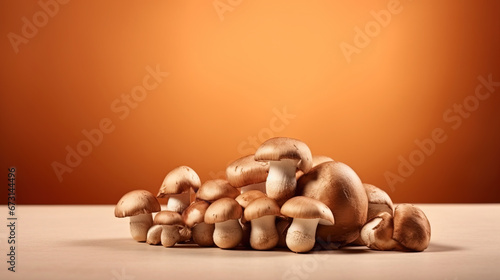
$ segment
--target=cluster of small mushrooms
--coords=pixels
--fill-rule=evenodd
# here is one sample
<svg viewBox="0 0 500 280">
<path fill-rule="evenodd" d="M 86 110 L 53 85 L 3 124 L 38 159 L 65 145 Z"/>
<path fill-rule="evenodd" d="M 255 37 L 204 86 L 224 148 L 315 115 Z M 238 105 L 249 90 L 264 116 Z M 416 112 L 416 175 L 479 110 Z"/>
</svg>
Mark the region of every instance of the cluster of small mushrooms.
<svg viewBox="0 0 500 280">
<path fill-rule="evenodd" d="M 359 177 L 349 166 L 325 156 L 313 156 L 307 145 L 299 140 L 285 137 L 275 137 L 267 140 L 251 155 L 240 158 L 230 164 L 226 170 L 226 179 L 208 180 L 202 184 L 196 172 L 188 166 L 179 166 L 167 174 L 156 197 L 146 190 L 134 190 L 124 195 L 115 207 L 115 217 L 130 217 L 130 231 L 134 240 L 154 245 L 161 244 L 166 247 L 189 243 L 205 247 L 212 246 L 228 249 L 240 246 L 260 250 L 269 250 L 275 247 L 283 247 L 295 252 L 309 252 L 317 244 L 326 249 L 334 249 L 349 245 L 364 245 L 376 250 L 422 251 L 427 248 L 430 240 L 430 224 L 422 210 L 410 204 L 401 204 L 395 207 L 387 193 L 372 185 L 362 183 Z M 166 209 L 162 211 L 157 198 L 168 198 Z M 153 219 L 152 212 L 158 212 Z"/>
</svg>

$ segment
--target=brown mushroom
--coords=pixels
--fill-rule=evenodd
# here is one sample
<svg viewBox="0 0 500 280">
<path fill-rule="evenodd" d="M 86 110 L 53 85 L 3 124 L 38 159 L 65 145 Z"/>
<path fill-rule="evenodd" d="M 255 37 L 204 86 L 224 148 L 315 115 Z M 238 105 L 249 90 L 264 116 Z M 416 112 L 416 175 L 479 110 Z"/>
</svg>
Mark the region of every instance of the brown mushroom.
<svg viewBox="0 0 500 280">
<path fill-rule="evenodd" d="M 229 164 L 226 170 L 226 177 L 229 183 L 234 187 L 240 189 L 241 193 L 251 190 L 257 190 L 265 192 L 265 184 L 269 169 L 269 162 L 260 162 L 254 160 L 254 155 L 249 155 L 244 157 L 240 158 Z"/>
<path fill-rule="evenodd" d="M 168 197 L 168 200 L 166 210 L 181 213 L 189 206 L 190 202 L 191 193 L 197 190 L 201 185 L 200 179 L 196 172 L 191 168 L 187 166 L 180 166 L 175 168 L 167 174 L 163 182 L 157 195 L 158 198 Z"/>
</svg>

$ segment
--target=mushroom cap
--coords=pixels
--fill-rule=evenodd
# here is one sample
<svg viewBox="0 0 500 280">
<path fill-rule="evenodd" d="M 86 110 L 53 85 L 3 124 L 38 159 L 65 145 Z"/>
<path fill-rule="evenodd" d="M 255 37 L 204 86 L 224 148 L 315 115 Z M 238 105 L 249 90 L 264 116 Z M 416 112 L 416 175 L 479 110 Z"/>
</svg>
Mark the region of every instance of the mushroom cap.
<svg viewBox="0 0 500 280">
<path fill-rule="evenodd" d="M 235 200 L 244 208 L 246 208 L 250 203 L 256 199 L 263 197 L 266 197 L 266 193 L 265 195 L 262 191 L 256 190 L 250 190 L 236 197 Z"/>
<path fill-rule="evenodd" d="M 395 208 L 394 215 L 394 228 L 393 239 L 397 241 L 407 249 L 417 251 L 423 251 L 428 247 L 431 235 L 431 230 L 429 221 L 423 211 L 419 208 L 411 204 L 400 204 Z"/>
<path fill-rule="evenodd" d="M 234 187 L 238 188 L 249 185 L 254 184 L 265 182 L 268 174 L 269 168 L 269 162 L 260 162 L 254 160 L 254 155 L 249 155 L 240 158 L 229 164 L 226 170 L 226 177 L 229 183 Z"/>
<path fill-rule="evenodd" d="M 188 192 L 191 187 L 196 191 L 201 185 L 200 179 L 197 173 L 191 168 L 187 166 L 179 166 L 170 171 L 166 176 L 163 182 L 157 195 L 158 198 L 162 198 L 169 195 L 180 194 L 186 192 Z"/>
<path fill-rule="evenodd" d="M 261 197 L 254 200 L 245 208 L 244 213 L 244 218 L 247 222 L 261 217 L 271 215 L 276 216 L 280 215 L 280 208 L 278 204 L 275 200 L 268 197 Z"/>
<path fill-rule="evenodd" d="M 232 198 L 221 198 L 212 203 L 208 208 L 205 213 L 205 220 L 204 218 L 205 223 L 210 224 L 224 222 L 228 220 L 235 220 L 241 218 L 242 214 L 242 209 L 238 202 Z"/>
<path fill-rule="evenodd" d="M 222 198 L 228 197 L 233 199 L 240 195 L 240 191 L 233 187 L 227 180 L 221 179 L 216 179 L 212 180 L 208 180 L 201 186 L 196 194 L 196 199 L 212 202 Z"/>
<path fill-rule="evenodd" d="M 177 212 L 165 210 L 158 212 L 155 216 L 153 221 L 154 225 L 177 225 L 181 226 L 185 224 L 184 223 L 182 219 L 182 216 Z"/>
<path fill-rule="evenodd" d="M 322 202 L 318 200 L 309 197 L 303 196 L 296 196 L 288 200 L 282 205 L 281 209 L 281 213 L 285 216 L 293 218 L 310 219 L 314 219 L 319 218 L 327 221 L 333 225 L 335 222 L 333 214 L 329 207 Z"/>
<path fill-rule="evenodd" d="M 331 210 L 335 218 L 335 223 L 333 226 L 319 225 L 317 231 L 318 240 L 319 239 L 332 243 L 337 247 L 343 246 L 354 241 L 358 238 L 360 231 L 366 222 L 368 209 L 368 200 L 365 189 L 359 177 L 350 167 L 343 163 L 336 161 L 334 162 L 326 162 L 318 165 L 302 176 L 298 179 L 296 194 L 300 196 L 307 196 L 319 200 L 328 206 Z"/>
<path fill-rule="evenodd" d="M 392 212 L 394 209 L 393 204 L 391 199 L 389 195 L 386 192 L 379 188 L 373 185 L 369 184 L 363 183 L 363 188 L 364 186 L 367 195 L 368 201 L 371 204 L 382 204 L 387 205 L 390 209 Z"/>
<path fill-rule="evenodd" d="M 204 222 L 204 218 L 206 210 L 209 207 L 209 203 L 205 201 L 197 201 L 192 203 L 186 208 L 182 214 L 182 218 L 186 226 L 190 227 L 191 228 L 195 226 L 197 224 Z"/>
<path fill-rule="evenodd" d="M 144 190 L 135 190 L 127 193 L 120 199 L 115 208 L 115 217 L 121 218 L 125 217 L 134 216 L 142 214 L 146 214 L 160 211 L 161 207 L 158 201 L 154 195 L 148 191 Z"/>
<path fill-rule="evenodd" d="M 276 138 L 271 138 L 262 143 L 260 147 L 257 150 L 254 157 L 256 161 L 278 161 L 284 159 L 288 159 L 297 160 L 297 168 L 304 172 L 308 172 L 312 167 L 312 155 L 310 150 L 308 146 L 303 142 L 299 140 L 291 138 L 283 137 L 274 137 Z"/>
<path fill-rule="evenodd" d="M 325 162 L 329 162 L 334 161 L 333 159 L 327 156 L 321 155 L 313 155 L 312 158 L 312 167 L 314 167 L 320 164 Z"/>
</svg>

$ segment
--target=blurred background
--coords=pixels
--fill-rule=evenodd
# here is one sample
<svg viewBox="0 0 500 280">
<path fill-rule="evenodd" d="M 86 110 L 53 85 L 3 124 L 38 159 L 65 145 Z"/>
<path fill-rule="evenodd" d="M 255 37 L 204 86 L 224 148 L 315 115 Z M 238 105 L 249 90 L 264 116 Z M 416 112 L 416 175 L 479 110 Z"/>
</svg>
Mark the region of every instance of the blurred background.
<svg viewBox="0 0 500 280">
<path fill-rule="evenodd" d="M 1 173 L 7 179 L 8 168 L 16 167 L 17 202 L 23 204 L 114 204 L 125 192 L 140 188 L 156 193 L 165 175 L 176 166 L 187 165 L 196 170 L 203 181 L 222 176 L 227 164 L 239 157 L 253 153 L 260 143 L 273 136 L 286 136 L 303 140 L 315 155 L 327 155 L 352 167 L 364 182 L 371 183 L 385 190 L 395 202 L 432 203 L 500 202 L 500 55 L 500 2 L 496 1 L 279 1 L 69 1 L 0 1 L 1 67 L 0 87 Z M 7 198 L 7 188 L 2 188 L 3 197 Z"/>
</svg>

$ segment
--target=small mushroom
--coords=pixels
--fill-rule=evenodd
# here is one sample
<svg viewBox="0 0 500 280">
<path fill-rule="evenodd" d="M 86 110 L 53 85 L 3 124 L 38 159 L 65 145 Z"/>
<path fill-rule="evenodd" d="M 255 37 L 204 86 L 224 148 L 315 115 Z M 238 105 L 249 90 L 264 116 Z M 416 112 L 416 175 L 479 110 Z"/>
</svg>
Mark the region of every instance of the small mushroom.
<svg viewBox="0 0 500 280">
<path fill-rule="evenodd" d="M 240 242 L 242 238 L 242 229 L 238 220 L 242 215 L 242 208 L 233 198 L 221 198 L 210 205 L 205 213 L 205 223 L 210 224 L 215 224 L 213 236 L 214 243 L 220 248 L 227 249 L 236 247 Z"/>
<path fill-rule="evenodd" d="M 240 205 L 244 210 L 252 201 L 253 201 L 258 198 L 265 197 L 267 196 L 261 191 L 259 190 L 250 190 L 241 194 L 237 197 L 235 199 Z M 251 227 L 251 223 L 247 221 L 243 215 L 240 220 L 240 224 L 242 228 L 243 232 L 242 242 L 242 246 L 249 248 L 251 247 L 250 240 Z"/>
<path fill-rule="evenodd" d="M 335 249 L 346 245 L 354 241 L 359 237 L 360 231 L 366 222 L 368 207 L 368 201 L 365 189 L 359 177 L 350 167 L 343 163 L 335 161 L 322 163 L 312 169 L 307 173 L 300 177 L 297 184 L 297 195 L 310 197 L 319 200 L 328 206 L 331 210 L 335 218 L 335 225 L 331 226 L 323 225 L 319 225 L 317 231 L 317 238 L 321 241 L 325 248 L 330 248 Z"/>
<path fill-rule="evenodd" d="M 410 204 L 401 204 L 396 207 L 393 218 L 388 212 L 383 212 L 368 221 L 361 231 L 361 237 L 363 241 L 369 248 L 379 250 L 423 251 L 428 247 L 431 234 L 429 221 L 421 209 Z"/>
<path fill-rule="evenodd" d="M 190 205 L 190 198 L 192 190 L 195 191 L 202 185 L 199 177 L 193 169 L 187 166 L 180 166 L 175 168 L 167 174 L 163 182 L 157 195 L 158 198 L 168 197 L 168 200 L 166 210 L 181 213 Z"/>
<path fill-rule="evenodd" d="M 244 213 L 245 220 L 251 221 L 250 244 L 253 249 L 262 250 L 268 250 L 273 248 L 278 244 L 279 236 L 275 224 L 275 217 L 280 215 L 280 208 L 276 201 L 268 197 L 262 197 L 254 200 L 245 208 Z"/>
<path fill-rule="evenodd" d="M 161 239 L 162 225 L 154 225 L 148 229 L 147 238 L 146 242 L 151 245 L 157 245 L 161 244 Z"/>
<path fill-rule="evenodd" d="M 151 213 L 160 211 L 161 209 L 160 205 L 156 198 L 149 191 L 143 190 L 135 190 L 125 194 L 116 205 L 114 213 L 117 218 L 130 217 L 130 232 L 134 240 L 142 242 L 146 241 L 149 228 L 153 225 L 153 221 Z"/>
<path fill-rule="evenodd" d="M 183 239 L 181 236 L 180 231 L 184 225 L 181 215 L 179 213 L 172 211 L 164 210 L 157 213 L 154 219 L 154 225 L 162 225 L 161 238 L 161 244 L 165 247 L 171 247 Z"/>
<path fill-rule="evenodd" d="M 264 192 L 266 188 L 265 184 L 269 169 L 269 162 L 260 162 L 254 160 L 254 155 L 249 155 L 244 157 L 240 158 L 229 164 L 226 170 L 226 176 L 229 183 L 236 188 L 240 189 L 241 193 L 244 193 L 250 190 L 258 190 Z"/>
<path fill-rule="evenodd" d="M 307 172 L 312 168 L 312 157 L 311 152 L 307 145 L 300 140 L 283 137 L 277 137 L 266 140 L 257 150 L 254 157 L 256 161 L 270 161 L 269 173 L 266 180 L 266 194 L 271 198 L 276 200 L 279 205 L 283 205 L 284 202 L 295 195 L 296 185 L 296 173 L 297 169 Z"/>
<path fill-rule="evenodd" d="M 236 198 L 241 193 L 237 189 L 232 186 L 227 180 L 221 179 L 215 179 L 213 180 L 209 180 L 202 184 L 202 185 L 198 190 L 196 194 L 196 200 L 203 200 L 209 202 L 213 202 L 221 198 Z"/>
<path fill-rule="evenodd" d="M 301 196 L 296 196 L 285 202 L 281 208 L 281 214 L 288 217 L 293 218 L 292 223 L 289 228 L 286 237 L 286 244 L 289 249 L 294 252 L 309 252 L 314 246 L 315 242 L 316 230 L 319 222 L 320 223 L 328 225 L 333 225 L 335 222 L 332 212 L 325 204 L 318 200 L 309 197 Z"/>
<path fill-rule="evenodd" d="M 207 224 L 204 222 L 204 218 L 206 210 L 209 206 L 209 203 L 205 201 L 196 201 L 191 204 L 182 214 L 183 221 L 187 227 L 191 228 L 192 236 L 192 241 L 200 246 L 207 247 L 214 245 L 213 234 L 215 226 L 212 224 Z"/>
</svg>

